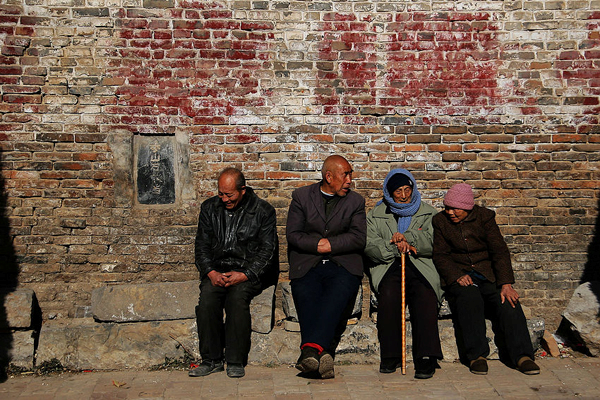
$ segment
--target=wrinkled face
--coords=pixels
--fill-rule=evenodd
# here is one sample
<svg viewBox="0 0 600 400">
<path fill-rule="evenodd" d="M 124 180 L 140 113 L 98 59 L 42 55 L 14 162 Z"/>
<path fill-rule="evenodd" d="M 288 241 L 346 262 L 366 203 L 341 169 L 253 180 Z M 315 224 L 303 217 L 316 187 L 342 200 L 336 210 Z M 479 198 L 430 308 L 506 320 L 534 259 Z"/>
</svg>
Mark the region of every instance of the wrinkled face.
<svg viewBox="0 0 600 400">
<path fill-rule="evenodd" d="M 392 194 L 392 197 L 395 203 L 410 203 L 413 191 L 412 187 L 408 185 L 404 185 L 395 190 Z"/>
<path fill-rule="evenodd" d="M 219 178 L 218 183 L 218 195 L 221 200 L 224 204 L 226 209 L 234 209 L 241 201 L 247 189 L 244 188 L 240 190 L 236 189 L 235 179 L 231 176 L 226 175 Z"/>
<path fill-rule="evenodd" d="M 352 175 L 353 171 L 349 163 L 345 162 L 337 165 L 336 168 L 331 171 L 327 172 L 326 177 L 327 188 L 324 188 L 326 192 L 331 194 L 335 194 L 342 197 L 346 196 L 350 190 L 351 185 L 352 181 Z"/>
<path fill-rule="evenodd" d="M 466 210 L 455 208 L 450 207 L 446 206 L 445 208 L 445 212 L 449 219 L 454 223 L 458 223 L 464 220 L 467 216 L 469 212 Z"/>
</svg>

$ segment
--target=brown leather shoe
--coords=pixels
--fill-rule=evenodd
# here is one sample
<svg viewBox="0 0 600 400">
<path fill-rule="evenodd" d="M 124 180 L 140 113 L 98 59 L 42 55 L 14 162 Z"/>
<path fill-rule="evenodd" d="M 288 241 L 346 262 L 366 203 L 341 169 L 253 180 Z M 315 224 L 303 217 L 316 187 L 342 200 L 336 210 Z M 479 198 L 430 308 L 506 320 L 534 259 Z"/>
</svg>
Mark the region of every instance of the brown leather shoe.
<svg viewBox="0 0 600 400">
<path fill-rule="evenodd" d="M 540 373 L 540 369 L 538 365 L 530 358 L 526 356 L 522 357 L 521 357 L 517 364 L 517 369 L 522 373 L 528 375 L 536 375 Z"/>
<path fill-rule="evenodd" d="M 470 362 L 470 372 L 474 374 L 481 375 L 487 375 L 488 371 L 488 367 L 486 358 L 482 357 L 480 357 Z"/>
</svg>

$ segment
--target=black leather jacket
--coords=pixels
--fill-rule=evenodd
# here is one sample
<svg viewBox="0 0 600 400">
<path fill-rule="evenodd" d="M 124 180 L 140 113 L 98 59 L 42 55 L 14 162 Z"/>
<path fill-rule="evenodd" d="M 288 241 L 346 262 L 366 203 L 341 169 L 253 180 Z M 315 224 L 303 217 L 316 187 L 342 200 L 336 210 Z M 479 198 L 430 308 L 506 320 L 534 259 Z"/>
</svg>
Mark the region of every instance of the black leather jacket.
<svg viewBox="0 0 600 400">
<path fill-rule="evenodd" d="M 234 210 L 227 210 L 218 196 L 213 197 L 202 203 L 199 218 L 198 229 L 195 244 L 195 264 L 200 273 L 200 278 L 204 279 L 210 271 L 215 270 L 220 272 L 237 271 L 245 273 L 251 282 L 265 284 L 265 280 L 272 280 L 273 274 L 278 273 L 278 266 L 276 220 L 276 214 L 274 208 L 268 203 L 258 197 L 250 187 L 246 187 L 246 191 L 240 205 Z"/>
</svg>

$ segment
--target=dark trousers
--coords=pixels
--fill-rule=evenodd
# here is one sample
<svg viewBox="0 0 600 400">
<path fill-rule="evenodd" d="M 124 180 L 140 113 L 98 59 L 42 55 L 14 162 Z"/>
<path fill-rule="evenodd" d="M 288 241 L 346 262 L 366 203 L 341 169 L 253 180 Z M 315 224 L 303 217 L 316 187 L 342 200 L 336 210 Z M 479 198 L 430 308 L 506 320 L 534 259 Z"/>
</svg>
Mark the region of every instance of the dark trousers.
<svg viewBox="0 0 600 400">
<path fill-rule="evenodd" d="M 250 349 L 251 321 L 249 306 L 252 299 L 261 292 L 261 285 L 253 284 L 248 281 L 226 288 L 212 286 L 210 279 L 203 279 L 200 284 L 199 304 L 196 308 L 196 314 L 201 356 L 203 360 L 222 360 L 224 348 L 226 363 L 239 363 L 246 364 Z M 223 322 L 223 310 L 225 310 L 226 316 L 225 322 Z"/>
<path fill-rule="evenodd" d="M 519 358 L 523 356 L 534 357 L 532 345 L 526 323 L 526 319 L 519 302 L 514 309 L 507 300 L 502 304 L 499 289 L 496 284 L 473 277 L 475 285 L 465 286 L 454 284 L 447 288 L 448 297 L 455 319 L 459 326 L 465 349 L 466 356 L 469 361 L 482 357 L 487 357 L 490 351 L 486 335 L 485 318 L 488 314 L 497 330 L 496 335 L 500 337 L 503 343 L 498 343 L 499 347 L 503 346 L 511 362 L 516 365 Z"/>
<path fill-rule="evenodd" d="M 349 317 L 348 309 L 351 309 L 360 285 L 361 278 L 350 273 L 344 268 L 330 261 L 319 264 L 302 277 L 291 281 L 292 293 L 300 325 L 302 344 L 309 343 L 315 343 L 333 353 L 335 349 L 335 338 L 340 328 L 340 323 Z"/>
<path fill-rule="evenodd" d="M 407 258 L 405 272 L 406 302 L 410 312 L 410 319 L 412 330 L 412 345 L 413 361 L 427 356 L 438 360 L 443 358 L 439 335 L 438 322 L 438 300 L 433 288 Z M 377 325 L 381 351 L 381 359 L 388 358 L 396 358 L 401 359 L 402 351 L 401 341 L 403 333 L 402 329 L 401 306 L 401 263 L 397 260 L 387 271 L 379 285 Z"/>
</svg>

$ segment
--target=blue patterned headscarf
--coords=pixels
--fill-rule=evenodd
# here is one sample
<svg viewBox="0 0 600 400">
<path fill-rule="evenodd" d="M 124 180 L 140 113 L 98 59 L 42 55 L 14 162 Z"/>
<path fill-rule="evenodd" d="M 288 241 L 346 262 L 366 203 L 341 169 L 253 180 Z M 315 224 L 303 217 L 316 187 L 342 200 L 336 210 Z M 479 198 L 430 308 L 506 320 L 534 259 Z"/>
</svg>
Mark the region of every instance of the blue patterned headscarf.
<svg viewBox="0 0 600 400">
<path fill-rule="evenodd" d="M 378 205 L 384 202 L 389 208 L 392 213 L 398 217 L 398 232 L 403 233 L 408 229 L 413 215 L 418 211 L 421 201 L 421 196 L 418 190 L 415 179 L 410 172 L 404 169 L 394 169 L 389 172 L 384 181 L 383 186 L 383 199 L 378 202 Z M 413 184 L 412 187 L 413 191 L 410 203 L 395 203 L 392 196 L 387 187 L 389 181 L 395 174 L 402 174 L 409 178 Z"/>
</svg>

